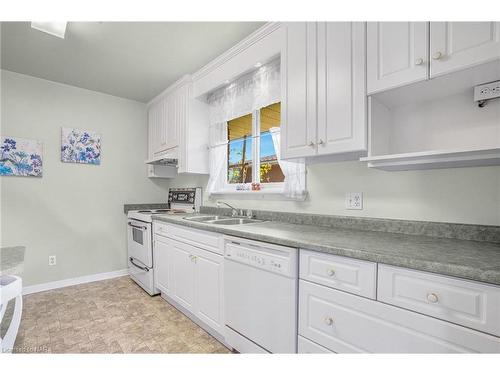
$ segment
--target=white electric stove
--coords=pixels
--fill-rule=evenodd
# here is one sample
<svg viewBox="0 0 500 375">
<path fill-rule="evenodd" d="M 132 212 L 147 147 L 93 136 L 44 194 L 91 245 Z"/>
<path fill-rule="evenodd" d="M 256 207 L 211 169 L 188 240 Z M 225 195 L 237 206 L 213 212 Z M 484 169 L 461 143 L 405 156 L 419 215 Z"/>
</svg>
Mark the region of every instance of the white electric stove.
<svg viewBox="0 0 500 375">
<path fill-rule="evenodd" d="M 170 188 L 168 200 L 169 205 L 169 209 L 133 210 L 128 212 L 127 229 L 128 255 L 128 265 L 130 277 L 147 292 L 151 295 L 160 293 L 155 287 L 155 280 L 153 266 L 154 258 L 152 222 L 153 215 L 199 212 L 201 204 L 202 196 L 201 188 Z"/>
</svg>

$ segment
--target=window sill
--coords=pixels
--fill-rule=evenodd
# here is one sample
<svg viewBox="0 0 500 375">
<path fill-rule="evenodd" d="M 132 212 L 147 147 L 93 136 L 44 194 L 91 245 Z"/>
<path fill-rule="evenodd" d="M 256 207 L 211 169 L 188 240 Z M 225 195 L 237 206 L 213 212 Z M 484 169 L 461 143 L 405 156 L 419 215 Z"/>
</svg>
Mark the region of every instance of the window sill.
<svg viewBox="0 0 500 375">
<path fill-rule="evenodd" d="M 245 195 L 249 196 L 254 195 L 281 195 L 283 194 L 283 190 L 278 188 L 276 189 L 268 189 L 256 191 L 250 190 L 223 190 L 215 192 L 213 192 L 209 195 Z"/>
</svg>

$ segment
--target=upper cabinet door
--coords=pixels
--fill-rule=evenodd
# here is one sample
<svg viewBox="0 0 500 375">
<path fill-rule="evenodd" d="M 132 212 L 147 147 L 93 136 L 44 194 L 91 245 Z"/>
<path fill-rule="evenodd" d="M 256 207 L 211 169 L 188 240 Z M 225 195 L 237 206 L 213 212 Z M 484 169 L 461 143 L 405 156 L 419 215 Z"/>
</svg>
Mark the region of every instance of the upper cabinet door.
<svg viewBox="0 0 500 375">
<path fill-rule="evenodd" d="M 179 95 L 176 93 L 172 93 L 174 94 L 169 95 L 167 101 L 167 111 L 166 134 L 166 141 L 165 139 L 166 148 L 169 149 L 178 146 L 178 133 L 180 108 L 179 107 Z"/>
<path fill-rule="evenodd" d="M 500 58 L 500 22 L 431 22 L 431 35 L 430 42 L 431 64 L 431 77 L 437 76 L 491 61 Z"/>
<path fill-rule="evenodd" d="M 369 94 L 404 85 L 428 79 L 428 30 L 429 26 L 427 22 L 368 22 L 367 27 L 367 90 Z"/>
<path fill-rule="evenodd" d="M 281 56 L 282 95 L 281 158 L 303 157 L 316 155 L 316 129 L 317 121 L 316 82 L 317 23 L 295 22 L 284 23 L 284 33 L 283 50 Z"/>
<path fill-rule="evenodd" d="M 320 22 L 318 26 L 318 132 L 317 140 L 318 146 L 318 154 L 332 154 L 367 150 L 366 101 L 365 39 L 366 31 L 364 22 Z"/>
</svg>

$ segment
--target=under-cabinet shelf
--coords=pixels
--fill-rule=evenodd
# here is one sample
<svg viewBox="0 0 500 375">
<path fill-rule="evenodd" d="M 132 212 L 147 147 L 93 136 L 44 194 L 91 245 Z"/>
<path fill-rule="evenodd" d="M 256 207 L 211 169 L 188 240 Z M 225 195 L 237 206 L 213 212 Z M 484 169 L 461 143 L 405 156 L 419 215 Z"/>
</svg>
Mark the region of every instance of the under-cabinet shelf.
<svg viewBox="0 0 500 375">
<path fill-rule="evenodd" d="M 368 155 L 360 160 L 368 163 L 368 167 L 391 171 L 500 165 L 500 99 L 490 101 L 481 109 L 474 100 L 473 85 L 500 78 L 500 63 L 496 62 L 410 86 L 373 95 L 368 98 Z"/>
<path fill-rule="evenodd" d="M 391 154 L 367 157 L 359 159 L 368 163 L 368 167 L 391 171 L 447 168 L 466 167 L 483 166 L 500 165 L 500 147 L 484 149 L 439 150 Z"/>
</svg>

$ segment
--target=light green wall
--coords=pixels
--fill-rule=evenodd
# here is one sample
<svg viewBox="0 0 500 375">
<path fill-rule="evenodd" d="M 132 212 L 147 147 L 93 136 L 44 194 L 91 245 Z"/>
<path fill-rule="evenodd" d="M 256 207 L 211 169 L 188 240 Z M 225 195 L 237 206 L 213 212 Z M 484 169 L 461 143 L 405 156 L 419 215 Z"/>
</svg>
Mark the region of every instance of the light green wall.
<svg viewBox="0 0 500 375">
<path fill-rule="evenodd" d="M 166 202 L 166 181 L 147 179 L 144 163 L 147 153 L 146 108 L 144 104 L 10 72 L 2 71 L 1 104 L 2 135 L 43 140 L 43 178 L 2 177 L 1 211 L 2 221 L 2 246 L 26 246 L 24 284 L 29 285 L 104 272 L 126 269 L 126 217 L 123 213 L 123 203 Z M 61 127 L 72 127 L 92 130 L 102 134 L 102 160 L 100 166 L 61 163 L 60 158 L 60 139 Z M 48 255 L 57 255 L 57 265 L 48 267 Z"/>
<path fill-rule="evenodd" d="M 126 248 L 124 203 L 165 202 L 167 187 L 206 186 L 207 176 L 184 176 L 171 180 L 149 180 L 143 162 L 146 157 L 146 110 L 144 104 L 14 73 L 2 71 L 1 115 L 3 135 L 39 139 L 44 142 L 44 176 L 40 178 L 1 177 L 1 246 L 27 246 L 24 282 L 29 285 L 126 268 Z M 306 202 L 294 202 L 266 198 L 260 195 L 235 199 L 233 195 L 219 197 L 239 207 L 260 209 L 340 215 L 346 215 L 500 225 L 500 167 L 489 167 L 400 172 L 387 172 L 369 169 L 362 162 L 341 162 L 308 166 L 308 185 L 310 196 Z M 102 166 L 66 164 L 60 162 L 60 130 L 62 126 L 90 129 L 102 134 Z M 351 211 L 344 208 L 345 194 L 349 191 L 362 191 L 364 195 L 364 211 Z M 48 255 L 57 254 L 57 266 L 48 267 Z M 215 201 L 205 198 L 205 204 L 213 205 Z"/>
<path fill-rule="evenodd" d="M 266 198 L 259 194 L 256 199 L 246 196 L 237 199 L 232 195 L 217 197 L 241 208 L 245 208 L 338 215 L 359 216 L 400 219 L 495 225 L 500 225 L 500 167 L 461 168 L 419 171 L 388 172 L 367 168 L 366 163 L 353 161 L 312 165 L 308 167 L 308 182 L 309 198 L 304 202 L 293 202 Z M 345 210 L 345 192 L 363 192 L 364 210 Z M 206 187 L 207 177 L 180 177 L 170 182 L 171 186 L 177 187 L 194 185 Z M 215 200 L 209 200 L 205 196 L 205 204 L 214 206 Z"/>
</svg>

